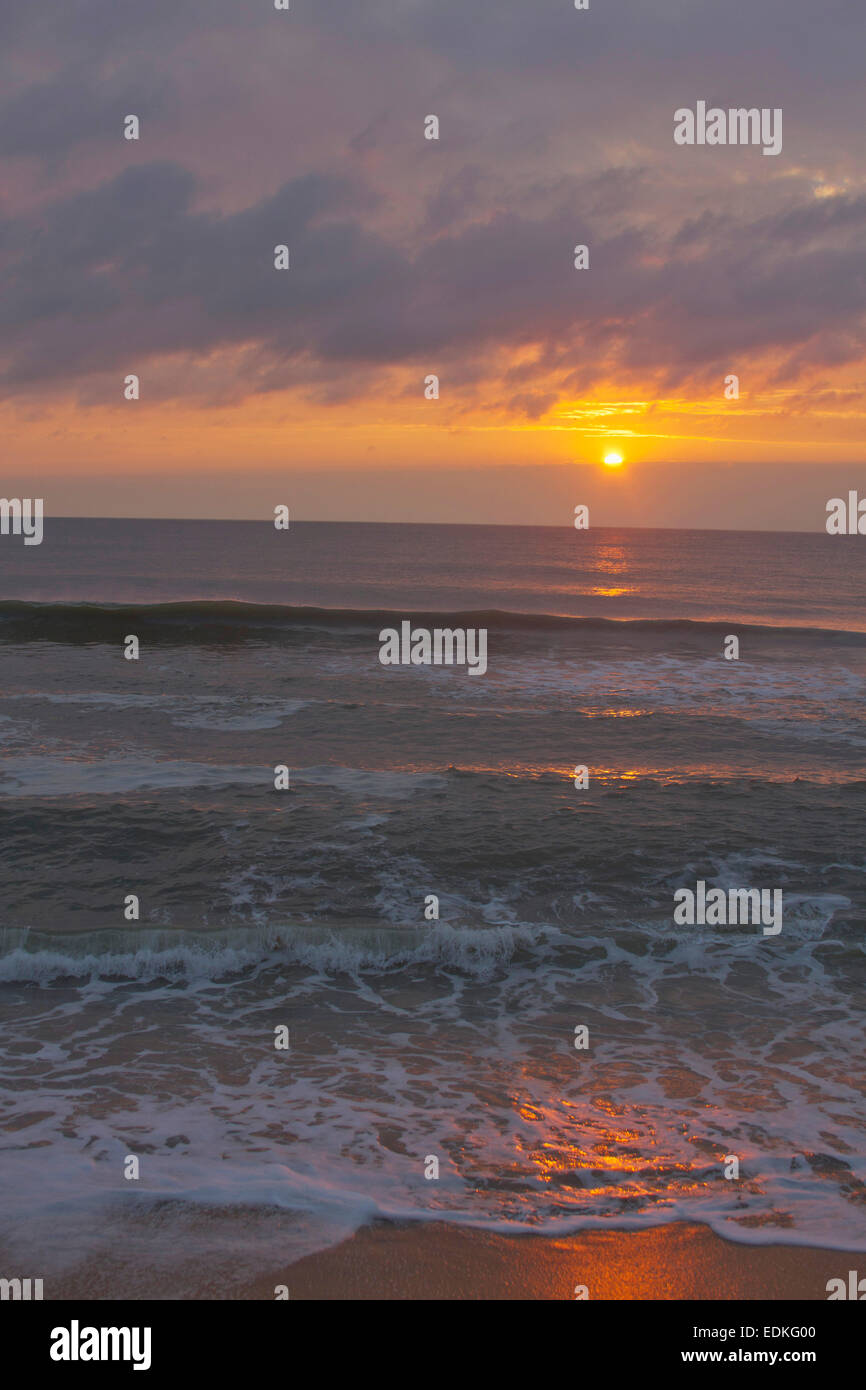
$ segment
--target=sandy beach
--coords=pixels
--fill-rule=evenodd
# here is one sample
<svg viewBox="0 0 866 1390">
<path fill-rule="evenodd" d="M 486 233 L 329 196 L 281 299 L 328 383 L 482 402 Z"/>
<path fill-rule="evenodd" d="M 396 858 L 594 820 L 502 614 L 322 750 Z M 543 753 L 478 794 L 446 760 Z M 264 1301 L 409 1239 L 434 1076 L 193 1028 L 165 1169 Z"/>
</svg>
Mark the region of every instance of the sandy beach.
<svg viewBox="0 0 866 1390">
<path fill-rule="evenodd" d="M 640 1232 L 594 1231 L 559 1239 L 528 1236 L 507 1237 L 445 1224 L 398 1226 L 383 1223 L 360 1230 L 354 1238 L 329 1251 L 299 1261 L 284 1272 L 291 1299 L 412 1299 L 543 1300 L 574 1299 L 576 1285 L 585 1285 L 590 1298 L 608 1300 L 826 1300 L 826 1281 L 865 1264 L 861 1254 L 786 1245 L 744 1246 L 725 1241 L 704 1226 L 675 1224 Z M 254 1296 L 269 1296 L 264 1281 Z"/>
<path fill-rule="evenodd" d="M 566 1237 L 505 1236 L 447 1223 L 406 1223 L 376 1222 L 336 1246 L 250 1279 L 215 1277 L 202 1263 L 197 1281 L 189 1264 L 184 1267 L 182 1293 L 150 1276 L 145 1268 L 123 1255 L 86 1260 L 72 1273 L 54 1276 L 45 1288 L 45 1300 L 130 1299 L 271 1300 L 278 1285 L 286 1285 L 291 1300 L 574 1300 L 576 1286 L 585 1285 L 590 1299 L 623 1301 L 696 1300 L 827 1300 L 826 1281 L 866 1267 L 862 1253 L 789 1245 L 750 1246 L 728 1242 L 701 1225 L 678 1223 L 640 1231 L 594 1231 Z"/>
</svg>

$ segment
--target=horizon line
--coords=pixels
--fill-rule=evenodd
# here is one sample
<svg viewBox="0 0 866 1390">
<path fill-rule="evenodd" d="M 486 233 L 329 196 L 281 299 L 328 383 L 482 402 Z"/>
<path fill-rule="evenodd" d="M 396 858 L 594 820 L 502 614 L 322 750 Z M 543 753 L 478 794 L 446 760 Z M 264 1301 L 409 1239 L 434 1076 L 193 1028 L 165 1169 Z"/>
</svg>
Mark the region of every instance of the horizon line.
<svg viewBox="0 0 866 1390">
<path fill-rule="evenodd" d="M 536 529 L 601 531 L 605 530 L 620 531 L 744 535 L 792 535 L 813 536 L 827 534 L 825 528 L 806 531 L 783 528 L 763 528 L 699 527 L 689 526 L 671 527 L 599 524 L 584 528 L 558 523 L 479 522 L 441 521 L 297 518 L 290 518 L 290 525 L 359 525 L 382 526 L 457 527 L 483 529 Z M 133 521 L 162 523 L 167 522 L 179 522 L 195 524 L 274 524 L 271 517 L 190 517 L 186 516 L 152 517 L 122 515 L 104 516 L 45 514 L 44 521 Z"/>
</svg>

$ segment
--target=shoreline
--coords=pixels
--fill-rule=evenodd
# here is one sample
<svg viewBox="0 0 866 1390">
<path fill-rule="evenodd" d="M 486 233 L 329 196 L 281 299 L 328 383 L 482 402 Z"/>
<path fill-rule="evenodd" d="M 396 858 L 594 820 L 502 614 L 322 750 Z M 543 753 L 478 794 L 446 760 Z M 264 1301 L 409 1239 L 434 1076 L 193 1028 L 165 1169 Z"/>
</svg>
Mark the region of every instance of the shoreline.
<svg viewBox="0 0 866 1390">
<path fill-rule="evenodd" d="M 477 1300 L 514 1301 L 576 1300 L 576 1285 L 585 1287 L 590 1300 L 637 1301 L 827 1301 L 827 1281 L 835 1277 L 847 1281 L 849 1269 L 866 1271 L 865 1253 L 796 1245 L 749 1245 L 729 1241 L 703 1226 L 681 1221 L 642 1230 L 591 1230 L 567 1236 L 507 1235 L 445 1222 L 395 1222 L 378 1219 L 336 1245 L 284 1265 L 228 1279 L 203 1263 L 178 1269 L 177 1293 L 169 1270 L 147 1272 L 146 1243 L 136 1242 L 137 1258 L 94 1255 L 66 1273 L 45 1280 L 45 1301 L 98 1300 L 234 1301 L 275 1299 L 277 1286 L 285 1286 L 290 1300 L 349 1301 Z"/>
</svg>

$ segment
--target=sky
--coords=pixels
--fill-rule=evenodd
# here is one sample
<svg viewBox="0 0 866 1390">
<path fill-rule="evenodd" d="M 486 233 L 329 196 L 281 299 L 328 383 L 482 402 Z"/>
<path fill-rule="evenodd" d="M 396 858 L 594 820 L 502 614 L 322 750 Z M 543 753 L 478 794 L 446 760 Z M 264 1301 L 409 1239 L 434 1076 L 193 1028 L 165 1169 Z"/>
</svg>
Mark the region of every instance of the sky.
<svg viewBox="0 0 866 1390">
<path fill-rule="evenodd" d="M 575 504 L 587 503 L 593 524 L 822 530 L 827 499 L 866 488 L 866 161 L 862 75 L 866 5 L 850 0 L 594 0 L 581 12 L 568 0 L 292 0 L 288 12 L 265 0 L 0 0 L 0 422 L 5 496 L 44 496 L 46 514 L 258 517 L 285 503 L 296 518 L 569 524 Z M 697 104 L 782 110 L 782 152 L 766 157 L 759 146 L 675 145 L 674 111 Z M 274 246 L 289 246 L 289 270 L 274 269 Z M 139 117 L 140 139 L 123 138 L 127 115 Z M 139 376 L 140 399 L 123 398 L 128 375 Z M 574 246 L 588 246 L 589 268 L 575 270 Z M 439 140 L 424 138 L 429 115 L 439 118 Z M 424 396 L 429 376 L 438 377 L 439 399 Z M 738 398 L 725 397 L 729 375 L 739 378 Z"/>
</svg>

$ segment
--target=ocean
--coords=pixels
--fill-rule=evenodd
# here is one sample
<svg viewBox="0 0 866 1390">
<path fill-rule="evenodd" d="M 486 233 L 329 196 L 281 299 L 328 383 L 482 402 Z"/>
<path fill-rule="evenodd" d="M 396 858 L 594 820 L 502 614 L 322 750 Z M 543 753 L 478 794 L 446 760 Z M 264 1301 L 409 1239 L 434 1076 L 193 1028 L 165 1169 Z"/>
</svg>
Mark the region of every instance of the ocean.
<svg viewBox="0 0 866 1390">
<path fill-rule="evenodd" d="M 186 1297 L 206 1283 L 214 1297 L 232 1297 L 249 1277 L 332 1245 L 375 1218 L 549 1234 L 694 1220 L 735 1241 L 866 1249 L 864 922 L 866 918 L 866 572 L 859 538 L 800 534 L 362 524 L 98 520 L 46 519 L 42 546 L 0 537 L 0 1240 L 4 1269 L 56 1281 L 84 1270 L 93 1297 Z M 488 629 L 487 668 L 381 665 L 379 632 L 408 618 L 418 625 Z M 674 892 L 702 881 L 709 887 L 783 890 L 784 928 L 675 924 Z M 139 660 L 122 655 L 129 634 L 140 639 Z M 289 788 L 275 790 L 276 766 L 289 768 Z M 739 638 L 739 660 L 724 658 L 728 637 Z"/>
</svg>

